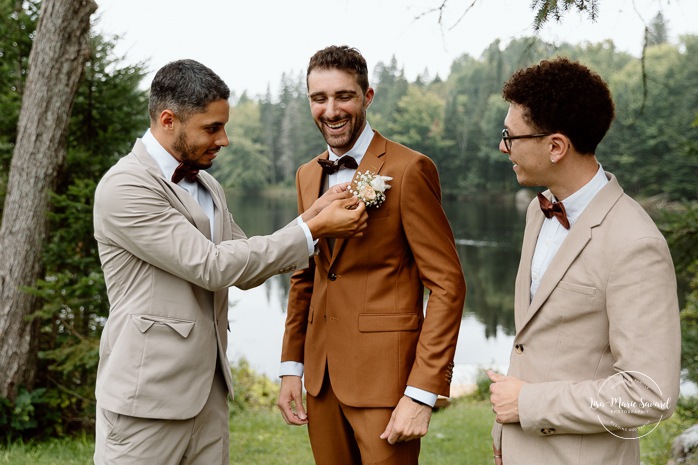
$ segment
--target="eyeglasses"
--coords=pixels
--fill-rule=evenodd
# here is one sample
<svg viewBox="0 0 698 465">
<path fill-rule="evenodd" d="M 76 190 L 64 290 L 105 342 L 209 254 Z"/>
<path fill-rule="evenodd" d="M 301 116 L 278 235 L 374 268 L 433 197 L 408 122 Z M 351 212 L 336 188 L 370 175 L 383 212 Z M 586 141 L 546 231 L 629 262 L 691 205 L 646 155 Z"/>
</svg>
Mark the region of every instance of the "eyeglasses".
<svg viewBox="0 0 698 465">
<path fill-rule="evenodd" d="M 508 152 L 511 152 L 512 146 L 512 140 L 517 139 L 536 138 L 545 137 L 550 135 L 550 133 L 541 133 L 524 135 L 512 136 L 509 135 L 508 129 L 502 129 L 502 139 Z"/>
</svg>

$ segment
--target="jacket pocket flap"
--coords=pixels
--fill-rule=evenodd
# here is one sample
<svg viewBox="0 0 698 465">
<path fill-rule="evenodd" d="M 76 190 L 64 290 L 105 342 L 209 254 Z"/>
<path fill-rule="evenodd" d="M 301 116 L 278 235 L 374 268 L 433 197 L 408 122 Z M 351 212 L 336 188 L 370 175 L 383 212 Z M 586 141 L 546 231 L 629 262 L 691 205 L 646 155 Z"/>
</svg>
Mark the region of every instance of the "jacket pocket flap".
<svg viewBox="0 0 698 465">
<path fill-rule="evenodd" d="M 594 295 L 596 292 L 596 288 L 577 284 L 565 281 L 559 281 L 557 288 L 563 289 L 574 292 L 579 293 L 590 295 Z"/>
<path fill-rule="evenodd" d="M 132 315 L 132 319 L 134 323 L 143 334 L 150 329 L 154 324 L 165 325 L 171 328 L 184 338 L 187 338 L 196 323 L 191 321 L 160 317 L 151 315 Z"/>
<path fill-rule="evenodd" d="M 417 314 L 359 314 L 359 332 L 376 332 L 399 331 L 411 331 L 419 329 L 420 321 L 420 316 Z"/>
</svg>

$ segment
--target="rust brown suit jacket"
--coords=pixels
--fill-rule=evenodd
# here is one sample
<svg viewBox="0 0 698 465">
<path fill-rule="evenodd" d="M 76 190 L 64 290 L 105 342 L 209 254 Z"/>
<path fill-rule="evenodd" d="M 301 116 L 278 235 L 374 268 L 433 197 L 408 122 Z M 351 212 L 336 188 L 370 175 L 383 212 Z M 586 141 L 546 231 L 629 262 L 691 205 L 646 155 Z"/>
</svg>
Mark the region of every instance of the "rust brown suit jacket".
<svg viewBox="0 0 698 465">
<path fill-rule="evenodd" d="M 363 237 L 336 241 L 332 253 L 327 240 L 320 239 L 318 253 L 307 269 L 292 276 L 287 319 L 281 360 L 305 363 L 305 389 L 312 395 L 319 394 L 327 366 L 333 388 L 339 400 L 348 405 L 360 407 L 391 407 L 397 404 L 407 385 L 445 396 L 449 395 L 455 349 L 465 296 L 465 284 L 451 229 L 441 205 L 441 193 L 437 170 L 430 158 L 384 138 L 377 131 L 356 173 L 368 171 L 393 178 L 383 204 L 368 209 L 368 226 Z M 308 208 L 320 195 L 324 176 L 316 158 L 328 158 L 327 151 L 299 168 L 296 178 L 300 213 Z M 425 316 L 424 287 L 430 290 Z"/>
</svg>

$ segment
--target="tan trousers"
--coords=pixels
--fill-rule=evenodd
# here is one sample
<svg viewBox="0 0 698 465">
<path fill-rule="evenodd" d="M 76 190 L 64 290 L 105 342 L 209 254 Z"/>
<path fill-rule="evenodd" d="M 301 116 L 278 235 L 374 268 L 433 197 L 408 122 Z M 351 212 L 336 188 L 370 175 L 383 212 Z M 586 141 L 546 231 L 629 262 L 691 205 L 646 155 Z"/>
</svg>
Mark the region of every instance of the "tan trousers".
<svg viewBox="0 0 698 465">
<path fill-rule="evenodd" d="M 307 395 L 308 419 L 308 432 L 316 465 L 417 465 L 420 449 L 420 439 L 391 445 L 385 440 L 380 438 L 390 419 L 393 408 L 371 408 L 351 407 L 341 403 L 337 398 L 326 373 L 322 389 L 317 397 Z"/>
<path fill-rule="evenodd" d="M 97 406 L 96 425 L 96 439 L 94 459 L 96 465 L 229 465 L 229 435 L 227 391 L 222 375 L 217 371 L 208 399 L 202 410 L 196 417 L 186 420 L 169 420 L 132 417 L 108 411 Z"/>
</svg>

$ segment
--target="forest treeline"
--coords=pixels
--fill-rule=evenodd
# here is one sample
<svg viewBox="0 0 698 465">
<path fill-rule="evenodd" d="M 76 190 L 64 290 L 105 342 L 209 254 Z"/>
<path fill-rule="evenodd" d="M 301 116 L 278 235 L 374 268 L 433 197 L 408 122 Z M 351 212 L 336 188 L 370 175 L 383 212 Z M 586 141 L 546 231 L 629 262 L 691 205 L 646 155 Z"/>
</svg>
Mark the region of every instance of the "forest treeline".
<svg viewBox="0 0 698 465">
<path fill-rule="evenodd" d="M 698 36 L 686 36 L 677 45 L 661 41 L 647 48 L 644 61 L 617 50 L 611 41 L 595 44 L 553 46 L 533 37 L 517 39 L 505 45 L 496 40 L 479 58 L 463 55 L 452 64 L 450 74 L 444 77 L 423 75 L 411 82 L 406 79 L 397 59 L 375 64 L 371 83 L 377 94 L 368 112 L 368 119 L 373 128 L 384 135 L 432 157 L 438 168 L 446 195 L 465 196 L 483 192 L 490 193 L 511 192 L 518 188 L 508 157 L 498 151 L 502 126 L 508 105 L 501 97 L 502 84 L 516 70 L 553 56 L 563 55 L 586 64 L 600 74 L 610 85 L 616 104 L 616 119 L 596 154 L 606 170 L 617 173 L 626 191 L 632 195 L 646 197 L 662 194 L 673 200 L 693 200 L 697 198 L 696 177 L 698 173 L 698 131 L 696 127 L 698 103 Z M 250 98 L 244 93 L 232 106 L 229 126 L 230 146 L 224 149 L 213 170 L 218 179 L 229 188 L 260 189 L 277 184 L 292 185 L 297 167 L 326 149 L 309 113 L 305 75 L 283 75 L 278 92 Z"/>
<path fill-rule="evenodd" d="M 643 60 L 618 51 L 612 43 L 555 46 L 533 38 L 521 38 L 505 44 L 495 40 L 479 58 L 465 55 L 453 62 L 449 76 L 423 75 L 412 81 L 406 79 L 398 59 L 370 65 L 376 97 L 367 114 L 371 125 L 381 133 L 430 156 L 438 166 L 445 194 L 464 198 L 479 193 L 507 193 L 518 189 L 508 158 L 497 150 L 507 105 L 501 98 L 502 84 L 515 70 L 548 57 L 564 55 L 589 65 L 610 83 L 617 105 L 617 118 L 597 154 L 606 169 L 615 172 L 628 192 L 639 197 L 662 195 L 686 207 L 667 224 L 666 232 L 677 260 L 679 276 L 694 285 L 687 292 L 685 310 L 687 328 L 698 328 L 698 273 L 697 244 L 698 216 L 696 178 L 698 171 L 698 36 L 683 36 L 677 44 L 666 42 L 666 24 L 656 23 Z M 95 186 L 106 170 L 125 154 L 148 126 L 147 92 L 142 89 L 147 64 L 128 65 L 113 52 L 117 38 L 92 35 L 91 51 L 72 110 L 67 141 L 68 152 L 47 212 L 50 234 L 43 245 L 42 278 L 26 290 L 39 297 L 32 313 L 32 358 L 26 369 L 32 382 L 19 388 L 16 398 L 0 399 L 0 438 L 55 436 L 82 429 L 91 431 L 94 418 L 94 388 L 100 334 L 109 309 L 92 226 L 92 203 Z M 324 150 L 324 144 L 309 114 L 304 75 L 284 75 L 275 91 L 251 98 L 244 94 L 233 100 L 228 131 L 232 142 L 217 159 L 213 174 L 232 191 L 257 191 L 273 186 L 292 187 L 296 167 Z M 38 16 L 39 1 L 0 0 L 0 217 L 3 208 L 32 40 Z M 686 344 L 685 365 L 698 382 L 698 329 L 683 335 L 695 342 Z M 217 63 L 205 63 L 215 70 Z"/>
</svg>

